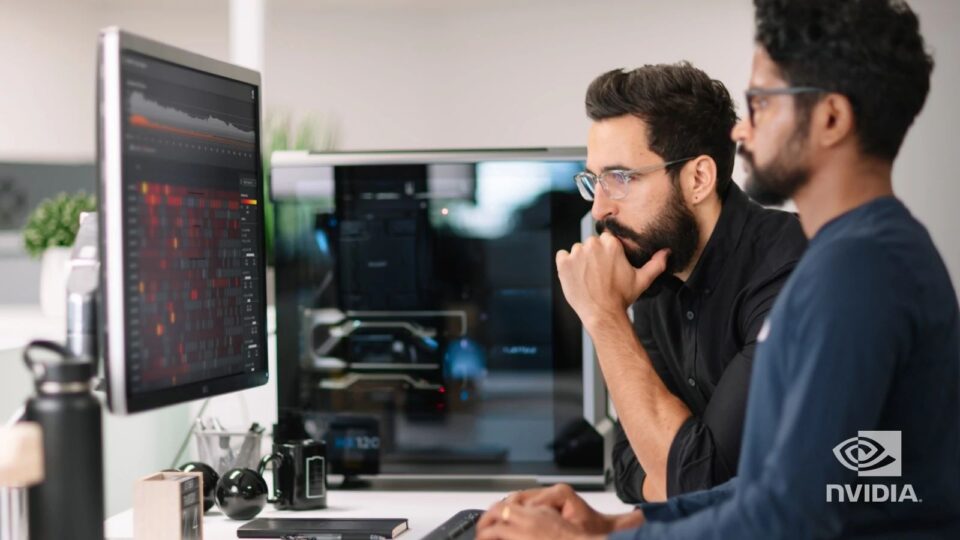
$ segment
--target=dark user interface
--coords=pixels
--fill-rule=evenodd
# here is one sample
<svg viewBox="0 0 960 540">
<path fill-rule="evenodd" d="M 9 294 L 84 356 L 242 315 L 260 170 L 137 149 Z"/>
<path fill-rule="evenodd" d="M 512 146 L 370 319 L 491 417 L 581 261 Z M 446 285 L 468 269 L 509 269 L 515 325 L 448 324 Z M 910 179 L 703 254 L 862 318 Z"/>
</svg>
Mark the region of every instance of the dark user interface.
<svg viewBox="0 0 960 540">
<path fill-rule="evenodd" d="M 194 71 L 129 51 L 122 54 L 123 138 L 123 193 L 125 296 L 128 377 L 131 393 L 142 393 L 255 371 L 266 361 L 261 346 L 263 289 L 260 280 L 262 259 L 262 201 L 257 158 L 258 97 L 254 86 Z"/>
</svg>

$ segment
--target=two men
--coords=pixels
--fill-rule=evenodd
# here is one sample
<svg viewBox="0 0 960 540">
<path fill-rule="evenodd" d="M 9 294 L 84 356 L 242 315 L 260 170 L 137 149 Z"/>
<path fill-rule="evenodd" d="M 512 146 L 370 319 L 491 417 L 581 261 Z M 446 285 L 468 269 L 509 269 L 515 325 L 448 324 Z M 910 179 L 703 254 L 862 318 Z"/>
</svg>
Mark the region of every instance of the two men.
<svg viewBox="0 0 960 540">
<path fill-rule="evenodd" d="M 494 506 L 480 522 L 478 538 L 582 538 L 616 533 L 614 538 L 952 538 L 960 535 L 960 312 L 949 276 L 925 229 L 893 195 L 891 167 L 908 129 L 925 102 L 933 63 L 925 50 L 915 14 L 904 3 L 887 0 L 756 0 L 757 29 L 747 113 L 733 131 L 752 172 L 748 189 L 759 201 L 776 202 L 793 197 L 810 246 L 781 292 L 758 335 L 737 478 L 717 487 L 672 498 L 622 516 L 600 516 L 565 486 L 518 494 Z M 665 253 L 659 252 L 638 271 L 623 262 L 606 278 L 611 285 L 646 287 L 667 267 Z M 577 275 L 590 262 L 561 254 L 557 265 L 561 275 Z M 606 251 L 617 254 L 620 242 L 610 238 L 598 240 Z"/>
<path fill-rule="evenodd" d="M 735 476 L 750 371 L 757 335 L 779 291 L 807 244 L 795 215 L 763 208 L 749 200 L 731 178 L 736 147 L 729 134 L 737 119 L 732 101 L 724 85 L 686 63 L 648 66 L 628 72 L 612 71 L 598 77 L 586 92 L 586 110 L 593 123 L 588 136 L 588 170 L 576 177 L 583 196 L 593 202 L 592 213 L 601 235 L 558 255 L 557 264 L 564 293 L 592 338 L 619 420 L 613 459 L 617 492 L 625 502 L 657 501 L 680 493 L 713 487 Z M 661 261 L 667 268 L 649 288 L 629 280 L 631 275 L 661 249 L 670 250 Z M 633 303 L 633 325 L 625 308 Z"/>
</svg>

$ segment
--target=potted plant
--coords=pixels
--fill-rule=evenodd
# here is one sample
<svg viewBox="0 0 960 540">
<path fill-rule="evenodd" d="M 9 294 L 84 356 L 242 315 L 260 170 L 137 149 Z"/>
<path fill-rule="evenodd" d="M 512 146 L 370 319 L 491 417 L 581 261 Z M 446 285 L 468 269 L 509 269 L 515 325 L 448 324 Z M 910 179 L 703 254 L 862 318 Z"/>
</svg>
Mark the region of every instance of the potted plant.
<svg viewBox="0 0 960 540">
<path fill-rule="evenodd" d="M 94 197 L 81 191 L 73 195 L 62 193 L 52 198 L 42 201 L 30 215 L 23 230 L 25 248 L 31 256 L 41 259 L 40 302 L 44 314 L 52 318 L 65 316 L 66 304 L 66 284 L 70 253 L 70 248 L 73 244 L 79 227 L 80 213 L 95 211 L 97 202 Z"/>
</svg>

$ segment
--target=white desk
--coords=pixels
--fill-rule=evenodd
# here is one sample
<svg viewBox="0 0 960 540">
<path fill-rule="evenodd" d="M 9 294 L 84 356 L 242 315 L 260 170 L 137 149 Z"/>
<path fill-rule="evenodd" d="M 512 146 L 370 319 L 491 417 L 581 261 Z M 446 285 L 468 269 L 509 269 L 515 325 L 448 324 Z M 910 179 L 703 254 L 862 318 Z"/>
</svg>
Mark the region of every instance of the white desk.
<svg viewBox="0 0 960 540">
<path fill-rule="evenodd" d="M 269 507 L 257 517 L 274 517 L 375 518 L 407 518 L 411 529 L 401 536 L 401 540 L 418 540 L 460 510 L 471 509 L 485 509 L 505 496 L 505 492 L 487 491 L 483 492 L 397 491 L 332 491 L 328 492 L 328 508 L 324 510 L 297 512 L 278 512 Z M 230 521 L 214 507 L 204 520 L 204 540 L 236 540 L 236 529 L 246 521 Z M 108 519 L 105 524 L 105 535 L 107 540 L 125 540 L 133 538 L 133 511 L 129 510 Z M 618 513 L 631 511 L 634 507 L 621 503 L 613 492 L 582 492 L 583 496 L 591 506 L 604 513 Z"/>
</svg>

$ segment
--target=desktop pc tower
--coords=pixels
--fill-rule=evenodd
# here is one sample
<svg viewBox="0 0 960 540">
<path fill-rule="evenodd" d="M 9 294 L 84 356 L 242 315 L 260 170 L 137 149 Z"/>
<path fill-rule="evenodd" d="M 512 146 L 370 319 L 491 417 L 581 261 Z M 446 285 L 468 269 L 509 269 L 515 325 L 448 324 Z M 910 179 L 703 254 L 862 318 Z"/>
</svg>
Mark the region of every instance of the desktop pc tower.
<svg viewBox="0 0 960 540">
<path fill-rule="evenodd" d="M 609 449 L 609 425 L 603 388 L 591 347 L 574 312 L 563 299 L 553 262 L 555 253 L 592 233 L 588 204 L 577 193 L 572 177 L 584 167 L 583 148 L 464 151 L 335 153 L 274 153 L 271 187 L 276 214 L 275 258 L 278 335 L 278 408 L 282 432 L 326 440 L 331 454 L 331 473 L 352 477 L 379 477 L 393 480 L 522 478 L 544 483 L 566 481 L 585 486 L 604 485 Z"/>
</svg>

